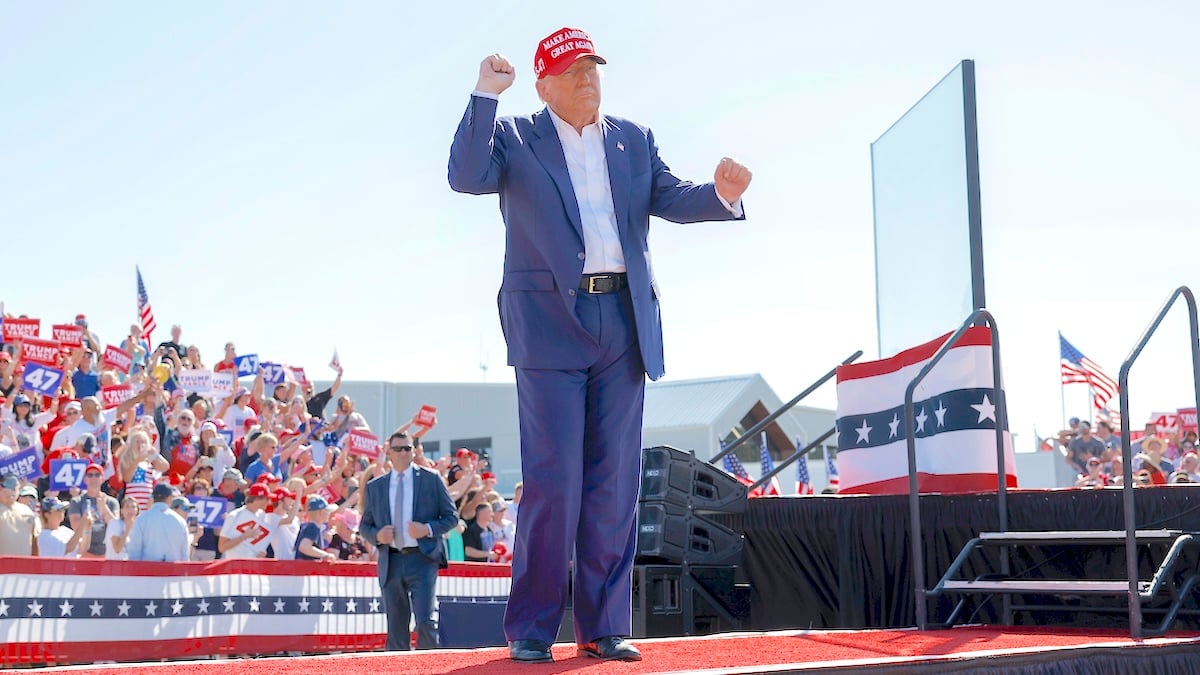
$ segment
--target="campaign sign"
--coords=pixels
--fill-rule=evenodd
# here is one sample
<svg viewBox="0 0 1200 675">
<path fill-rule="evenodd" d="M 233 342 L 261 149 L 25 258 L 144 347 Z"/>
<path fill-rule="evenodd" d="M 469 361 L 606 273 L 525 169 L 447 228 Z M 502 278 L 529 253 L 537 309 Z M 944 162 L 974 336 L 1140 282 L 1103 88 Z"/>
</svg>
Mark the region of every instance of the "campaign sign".
<svg viewBox="0 0 1200 675">
<path fill-rule="evenodd" d="M 29 363 L 26 367 L 23 377 L 24 387 L 35 389 L 45 396 L 52 396 L 56 394 L 61 384 L 64 371 L 37 363 Z"/>
<path fill-rule="evenodd" d="M 187 391 L 195 392 L 203 394 L 209 392 L 211 388 L 213 374 L 211 370 L 189 369 L 184 369 L 179 373 L 177 378 L 180 386 Z"/>
<path fill-rule="evenodd" d="M 1196 407 L 1190 408 L 1180 408 L 1177 412 L 1179 422 L 1183 432 L 1200 432 L 1200 427 L 1198 427 L 1197 412 Z"/>
<path fill-rule="evenodd" d="M 234 376 L 232 372 L 216 372 L 212 373 L 210 384 L 210 391 L 213 396 L 217 398 L 223 398 L 232 395 L 234 382 Z"/>
<path fill-rule="evenodd" d="M 125 383 L 126 384 L 103 386 L 100 391 L 105 409 L 116 407 L 134 397 L 133 389 L 131 384 Z"/>
<path fill-rule="evenodd" d="M 222 497 L 213 497 L 193 496 L 188 499 L 195 505 L 192 513 L 196 515 L 198 525 L 202 527 L 219 528 L 223 526 L 226 513 L 229 507 L 229 501 Z"/>
<path fill-rule="evenodd" d="M 286 369 L 284 365 L 269 362 L 261 363 L 264 384 L 269 385 L 276 385 L 284 383 L 286 379 Z"/>
<path fill-rule="evenodd" d="M 429 405 L 423 405 L 413 418 L 413 425 L 424 427 L 427 429 L 432 428 L 436 422 L 436 407 Z"/>
<path fill-rule="evenodd" d="M 294 381 L 301 386 L 306 386 L 308 382 L 304 368 L 298 367 L 294 367 L 291 369 Z"/>
<path fill-rule="evenodd" d="M 1165 433 L 1170 434 L 1176 432 L 1180 420 L 1177 412 L 1152 412 L 1150 418 L 1150 422 L 1156 425 L 1157 431 L 1161 434 Z"/>
<path fill-rule="evenodd" d="M 73 487 L 83 487 L 86 468 L 91 462 L 86 459 L 55 459 L 50 461 L 49 490 L 66 491 Z"/>
<path fill-rule="evenodd" d="M 22 359 L 31 362 L 52 366 L 58 365 L 57 360 L 60 353 L 60 344 L 54 341 L 37 338 L 23 338 L 21 342 L 21 353 Z"/>
<path fill-rule="evenodd" d="M 0 460 L 0 476 L 14 475 L 31 480 L 38 478 L 41 474 L 40 462 L 35 448 L 30 448 Z"/>
<path fill-rule="evenodd" d="M 355 429 L 348 434 L 346 450 L 350 453 L 362 455 L 374 461 L 379 458 L 379 441 L 378 437 L 365 430 Z"/>
<path fill-rule="evenodd" d="M 106 366 L 123 373 L 128 373 L 132 365 L 132 355 L 128 352 L 116 346 L 108 345 L 105 349 L 103 356 L 102 363 Z"/>
<path fill-rule="evenodd" d="M 319 491 L 318 489 L 317 494 L 323 497 L 326 501 L 326 502 L 331 504 L 335 503 L 339 500 L 339 496 L 334 493 L 328 486 L 323 486 Z"/>
<path fill-rule="evenodd" d="M 217 429 L 217 435 L 224 439 L 226 445 L 232 447 L 234 442 L 234 432 L 231 430 L 221 429 Z"/>
<path fill-rule="evenodd" d="M 257 354 L 247 354 L 235 358 L 235 362 L 237 370 L 237 376 L 242 377 L 246 376 L 253 377 L 257 375 L 259 360 Z"/>
<path fill-rule="evenodd" d="M 53 339 L 59 342 L 64 347 L 79 347 L 83 346 L 83 336 L 84 332 L 82 327 L 70 324 L 54 324 L 52 328 Z"/>
<path fill-rule="evenodd" d="M 20 318 L 12 318 L 6 317 L 3 322 L 2 327 L 2 332 L 3 342 L 7 343 L 25 339 L 39 337 L 40 333 L 40 319 Z"/>
</svg>

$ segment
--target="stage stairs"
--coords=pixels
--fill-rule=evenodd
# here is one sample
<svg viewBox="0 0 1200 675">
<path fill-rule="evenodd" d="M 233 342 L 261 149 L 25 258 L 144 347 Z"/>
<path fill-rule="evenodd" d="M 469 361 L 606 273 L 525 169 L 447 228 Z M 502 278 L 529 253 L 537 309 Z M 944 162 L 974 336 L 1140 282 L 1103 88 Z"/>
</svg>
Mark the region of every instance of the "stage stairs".
<svg viewBox="0 0 1200 675">
<path fill-rule="evenodd" d="M 990 549 L 1000 549 L 1001 569 L 1009 568 L 1009 554 L 1019 549 L 1082 546 L 1098 549 L 1109 548 L 1118 555 L 1128 543 L 1125 530 L 1097 531 L 985 532 L 969 541 L 937 584 L 926 592 L 926 597 L 945 595 L 961 596 L 947 620 L 938 626 L 947 627 L 970 621 L 965 611 L 997 594 L 1004 597 L 1004 623 L 1012 625 L 1015 612 L 1043 613 L 1062 612 L 1128 612 L 1128 607 L 1084 602 L 1081 596 L 1108 596 L 1127 599 L 1134 591 L 1129 579 L 1050 579 L 1037 577 L 1038 565 L 1008 573 L 980 575 L 974 579 L 961 579 L 963 568 Z M 1184 609 L 1200 581 L 1196 554 L 1200 554 L 1200 536 L 1178 530 L 1149 529 L 1135 531 L 1134 539 L 1140 553 L 1155 570 L 1149 579 L 1138 579 L 1136 591 L 1143 613 L 1162 615 L 1157 624 L 1142 625 L 1142 633 L 1149 635 L 1165 634 L 1181 611 L 1196 613 L 1195 603 L 1188 609 Z M 1019 599 L 1052 596 L 1059 601 L 1048 603 L 1014 603 Z"/>
</svg>

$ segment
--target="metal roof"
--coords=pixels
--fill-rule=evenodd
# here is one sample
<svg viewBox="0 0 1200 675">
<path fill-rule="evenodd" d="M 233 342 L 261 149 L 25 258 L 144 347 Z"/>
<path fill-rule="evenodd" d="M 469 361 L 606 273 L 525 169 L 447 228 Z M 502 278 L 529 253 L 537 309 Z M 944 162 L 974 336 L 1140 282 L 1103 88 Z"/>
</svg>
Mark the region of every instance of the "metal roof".
<svg viewBox="0 0 1200 675">
<path fill-rule="evenodd" d="M 762 401 L 771 411 L 782 404 L 760 375 L 751 374 L 703 379 L 648 383 L 645 392 L 645 406 L 643 424 L 644 428 L 661 428 L 707 426 L 717 423 L 733 414 L 738 420 L 747 413 L 756 401 Z"/>
</svg>

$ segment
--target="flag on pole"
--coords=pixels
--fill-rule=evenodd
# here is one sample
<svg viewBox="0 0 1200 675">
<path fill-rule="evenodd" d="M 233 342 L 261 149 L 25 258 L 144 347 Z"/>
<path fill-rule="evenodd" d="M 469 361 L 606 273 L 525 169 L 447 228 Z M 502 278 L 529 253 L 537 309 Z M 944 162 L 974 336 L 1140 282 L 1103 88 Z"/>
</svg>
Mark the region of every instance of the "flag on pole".
<svg viewBox="0 0 1200 675">
<path fill-rule="evenodd" d="M 724 456 L 723 460 L 726 471 L 748 486 L 752 485 L 754 482 L 743 465 L 733 452 Z M 762 487 L 749 492 L 747 497 L 758 497 L 762 496 Z"/>
<path fill-rule="evenodd" d="M 808 469 L 808 461 L 806 455 L 797 459 L 796 494 L 801 495 L 810 495 L 814 493 L 812 484 Z M 802 448 L 803 446 L 799 437 L 797 439 L 797 448 Z"/>
<path fill-rule="evenodd" d="M 335 371 L 340 372 L 341 368 L 340 360 L 336 348 L 335 348 L 330 362 L 329 367 Z"/>
<path fill-rule="evenodd" d="M 1119 389 L 1117 381 L 1107 374 L 1094 362 L 1089 359 L 1081 352 L 1064 338 L 1060 332 L 1061 381 L 1063 385 L 1075 383 L 1085 383 L 1089 385 L 1093 398 L 1093 404 L 1096 410 L 1103 410 L 1110 399 L 1118 393 Z"/>
<path fill-rule="evenodd" d="M 762 476 L 765 476 L 773 471 L 773 462 L 767 444 L 767 439 L 765 431 L 760 435 L 760 457 Z M 783 494 L 777 477 L 772 477 L 770 481 L 764 488 L 764 494 L 770 496 L 778 496 Z"/>
<path fill-rule="evenodd" d="M 137 277 L 137 298 L 138 308 L 142 330 L 144 337 L 148 344 L 153 344 L 151 335 L 157 326 L 154 314 L 143 280 L 140 269 L 135 266 Z"/>
<path fill-rule="evenodd" d="M 836 455 L 832 453 L 827 448 L 826 453 L 826 466 L 828 482 L 828 486 L 836 490 L 840 490 L 840 479 L 836 462 Z"/>
</svg>

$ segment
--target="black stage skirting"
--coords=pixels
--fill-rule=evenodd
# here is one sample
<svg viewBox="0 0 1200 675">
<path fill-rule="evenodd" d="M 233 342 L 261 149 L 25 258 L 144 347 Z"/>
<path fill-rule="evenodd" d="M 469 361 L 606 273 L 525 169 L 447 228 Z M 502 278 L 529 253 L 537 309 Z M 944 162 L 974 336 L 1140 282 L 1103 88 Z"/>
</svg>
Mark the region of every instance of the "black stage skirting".
<svg viewBox="0 0 1200 675">
<path fill-rule="evenodd" d="M 915 626 L 915 604 L 910 564 L 908 495 L 878 496 L 818 496 L 751 499 L 745 513 L 714 516 L 715 520 L 746 536 L 743 569 L 753 589 L 749 630 L 813 628 L 881 628 Z M 1008 491 L 1008 530 L 1013 531 L 1092 530 L 1124 529 L 1122 494 L 1119 489 Z M 927 588 L 936 584 L 966 543 L 979 533 L 1000 529 L 996 493 L 985 494 L 921 496 L 921 507 Z M 1036 565 L 1043 578 L 1125 579 L 1124 546 L 1101 550 L 1081 546 L 1013 553 L 1013 570 Z M 1200 532 L 1200 486 L 1141 487 L 1135 491 L 1138 529 L 1161 528 Z M 1063 612 L 1061 616 L 1015 618 L 1014 623 L 1127 627 L 1128 615 L 1118 611 L 1110 614 Z M 958 598 L 941 597 L 930 602 L 929 621 L 945 621 Z M 999 571 L 998 557 L 964 568 L 964 579 Z M 973 623 L 999 622 L 998 602 L 986 603 L 972 619 Z M 1200 628 L 1200 616 L 1192 614 L 1178 619 L 1178 628 Z M 1144 580 L 1154 571 L 1149 556 L 1143 555 L 1139 563 Z M 1125 606 L 1123 598 L 1111 599 L 1115 606 Z"/>
</svg>

